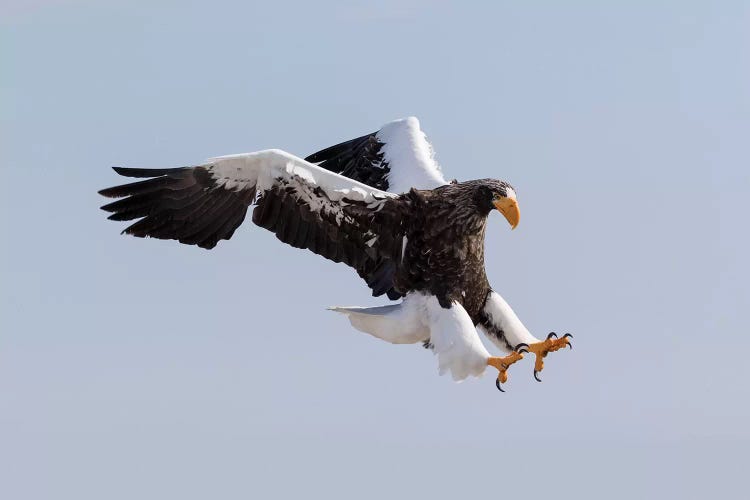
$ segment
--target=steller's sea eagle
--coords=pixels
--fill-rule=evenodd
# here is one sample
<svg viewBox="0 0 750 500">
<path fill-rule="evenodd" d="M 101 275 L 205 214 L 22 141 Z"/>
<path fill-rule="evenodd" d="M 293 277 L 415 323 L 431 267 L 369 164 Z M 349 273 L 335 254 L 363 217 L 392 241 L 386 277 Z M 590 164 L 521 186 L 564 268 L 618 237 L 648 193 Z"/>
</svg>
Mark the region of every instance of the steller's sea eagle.
<svg viewBox="0 0 750 500">
<path fill-rule="evenodd" d="M 529 351 L 536 355 L 534 375 L 537 379 L 547 353 L 569 345 L 570 333 L 559 338 L 552 332 L 544 341 L 533 337 L 506 302 L 489 284 L 484 267 L 484 245 L 487 216 L 496 208 L 515 229 L 520 217 L 515 190 L 509 183 L 493 179 L 447 182 L 433 156 L 433 150 L 415 117 L 390 122 L 376 132 L 325 149 L 303 159 L 276 149 L 213 158 L 198 166 L 161 169 L 113 168 L 121 176 L 147 179 L 101 190 L 103 196 L 121 199 L 100 207 L 115 221 L 138 220 L 122 232 L 136 236 L 169 239 L 210 249 L 221 239 L 229 239 L 245 217 L 249 206 L 253 205 L 252 222 L 275 233 L 280 241 L 354 268 L 372 290 L 374 296 L 386 295 L 399 303 L 377 307 L 334 307 L 330 309 L 345 314 L 355 328 L 392 343 L 423 343 L 437 354 L 440 374 L 449 371 L 455 380 L 481 375 L 488 365 L 498 369 L 497 386 L 507 381 L 507 369 Z M 492 357 L 479 338 L 477 327 L 507 356 Z"/>
</svg>

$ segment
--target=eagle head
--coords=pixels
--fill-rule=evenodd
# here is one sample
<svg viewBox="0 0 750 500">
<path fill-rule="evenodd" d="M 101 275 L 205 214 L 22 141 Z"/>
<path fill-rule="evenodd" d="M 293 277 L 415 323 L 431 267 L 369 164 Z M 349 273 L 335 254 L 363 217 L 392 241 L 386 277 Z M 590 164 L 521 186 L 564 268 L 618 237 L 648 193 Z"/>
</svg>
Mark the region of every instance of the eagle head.
<svg viewBox="0 0 750 500">
<path fill-rule="evenodd" d="M 474 200 L 480 212 L 484 215 L 488 215 L 494 209 L 501 212 L 513 229 L 518 225 L 520 217 L 520 213 L 514 188 L 507 182 L 494 179 L 483 179 L 477 182 L 474 194 Z"/>
</svg>

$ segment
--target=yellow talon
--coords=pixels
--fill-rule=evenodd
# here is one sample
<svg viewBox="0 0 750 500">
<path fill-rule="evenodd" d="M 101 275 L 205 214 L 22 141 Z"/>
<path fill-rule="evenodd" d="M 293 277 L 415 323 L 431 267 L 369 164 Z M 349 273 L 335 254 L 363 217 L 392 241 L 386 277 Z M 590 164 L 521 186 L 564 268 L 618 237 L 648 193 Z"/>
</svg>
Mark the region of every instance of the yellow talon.
<svg viewBox="0 0 750 500">
<path fill-rule="evenodd" d="M 523 353 L 515 351 L 504 357 L 492 357 L 488 358 L 487 364 L 495 368 L 499 371 L 495 386 L 502 392 L 505 392 L 500 385 L 508 380 L 507 369 L 514 363 L 523 358 Z"/>
<path fill-rule="evenodd" d="M 556 351 L 565 347 L 570 347 L 572 350 L 572 345 L 568 340 L 573 337 L 570 333 L 566 334 L 561 338 L 557 338 L 556 334 L 553 332 L 548 335 L 546 340 L 529 345 L 528 350 L 536 355 L 534 371 L 534 377 L 537 381 L 542 382 L 537 373 L 541 372 L 544 366 L 543 358 L 550 352 Z"/>
</svg>

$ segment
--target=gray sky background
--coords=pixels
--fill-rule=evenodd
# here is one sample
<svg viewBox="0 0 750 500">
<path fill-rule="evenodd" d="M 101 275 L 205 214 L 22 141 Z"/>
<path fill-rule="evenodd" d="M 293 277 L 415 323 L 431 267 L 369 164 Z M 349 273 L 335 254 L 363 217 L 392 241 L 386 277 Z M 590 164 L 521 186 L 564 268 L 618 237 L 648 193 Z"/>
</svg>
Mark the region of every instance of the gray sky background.
<svg viewBox="0 0 750 500">
<path fill-rule="evenodd" d="M 750 6 L 745 2 L 421 2 L 318 2 L 36 1 L 0 1 L 0 465 L 0 499 L 400 498 L 529 497 L 584 498 L 742 498 L 745 493 L 750 411 L 747 368 L 750 240 L 748 233 L 750 89 Z M 302 155 L 371 131 L 393 118 L 418 115 L 448 178 L 500 177 L 516 185 L 523 218 L 513 233 L 499 215 L 490 220 L 486 263 L 491 281 L 534 333 L 574 332 L 575 351 L 550 354 L 540 385 L 533 380 L 531 359 L 513 367 L 506 395 L 496 392 L 492 375 L 458 384 L 436 374 L 436 359 L 417 346 L 391 346 L 352 329 L 344 318 L 324 310 L 327 305 L 377 304 L 351 269 L 280 244 L 273 235 L 248 224 L 212 252 L 168 242 L 119 236 L 122 225 L 106 221 L 96 190 L 120 182 L 109 166 L 163 167 L 193 164 L 211 156 L 277 147 Z"/>
</svg>

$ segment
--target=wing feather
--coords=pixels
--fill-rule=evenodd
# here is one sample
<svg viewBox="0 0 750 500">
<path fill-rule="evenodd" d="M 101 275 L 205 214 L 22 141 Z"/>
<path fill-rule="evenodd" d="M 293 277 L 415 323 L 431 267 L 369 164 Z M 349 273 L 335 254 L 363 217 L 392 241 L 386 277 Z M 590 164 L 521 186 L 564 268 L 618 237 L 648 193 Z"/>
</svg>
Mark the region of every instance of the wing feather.
<svg viewBox="0 0 750 500">
<path fill-rule="evenodd" d="M 376 188 L 396 193 L 407 193 L 411 188 L 420 189 L 432 189 L 447 183 L 434 157 L 433 148 L 420 128 L 419 121 L 413 116 L 388 123 L 378 131 L 326 148 L 307 157 L 306 162 L 319 163 L 320 167 L 340 174 Z"/>
<path fill-rule="evenodd" d="M 101 208 L 111 213 L 109 219 L 135 221 L 123 231 L 138 237 L 170 239 L 211 249 L 222 239 L 229 239 L 245 218 L 249 207 L 255 203 L 252 219 L 255 224 L 273 232 L 279 240 L 299 248 L 306 248 L 334 262 L 343 262 L 355 269 L 373 289 L 374 294 L 388 293 L 392 299 L 401 295 L 393 288 L 394 227 L 399 227 L 398 218 L 402 216 L 402 203 L 397 196 L 332 172 L 279 150 L 267 151 L 215 158 L 200 166 L 169 169 L 153 169 L 117 168 L 115 172 L 129 177 L 146 179 L 101 190 L 104 196 L 121 198 Z M 386 244 L 376 245 L 367 244 L 381 232 L 389 234 L 376 238 Z"/>
</svg>

